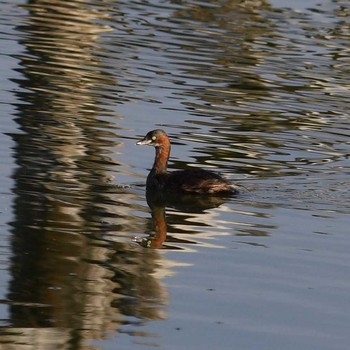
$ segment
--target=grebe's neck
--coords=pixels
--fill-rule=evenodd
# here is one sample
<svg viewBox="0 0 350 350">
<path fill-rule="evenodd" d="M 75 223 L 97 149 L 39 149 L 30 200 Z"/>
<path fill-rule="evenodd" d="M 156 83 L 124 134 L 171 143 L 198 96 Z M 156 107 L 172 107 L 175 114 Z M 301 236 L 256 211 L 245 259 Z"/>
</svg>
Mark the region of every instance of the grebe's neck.
<svg viewBox="0 0 350 350">
<path fill-rule="evenodd" d="M 155 156 L 155 160 L 151 171 L 157 174 L 166 173 L 167 169 L 168 161 L 170 153 L 171 148 L 169 139 L 165 136 L 160 139 L 159 141 L 158 139 L 159 143 L 155 148 L 156 153 Z"/>
</svg>

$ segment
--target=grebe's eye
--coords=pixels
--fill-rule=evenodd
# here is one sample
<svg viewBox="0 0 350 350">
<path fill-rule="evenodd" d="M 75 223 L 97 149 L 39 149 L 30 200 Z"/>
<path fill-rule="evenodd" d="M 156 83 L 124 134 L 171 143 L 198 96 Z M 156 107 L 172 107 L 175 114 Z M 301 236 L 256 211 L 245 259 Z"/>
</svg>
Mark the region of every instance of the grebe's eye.
<svg viewBox="0 0 350 350">
<path fill-rule="evenodd" d="M 152 140 L 155 141 L 156 140 L 156 136 L 152 136 Z"/>
</svg>

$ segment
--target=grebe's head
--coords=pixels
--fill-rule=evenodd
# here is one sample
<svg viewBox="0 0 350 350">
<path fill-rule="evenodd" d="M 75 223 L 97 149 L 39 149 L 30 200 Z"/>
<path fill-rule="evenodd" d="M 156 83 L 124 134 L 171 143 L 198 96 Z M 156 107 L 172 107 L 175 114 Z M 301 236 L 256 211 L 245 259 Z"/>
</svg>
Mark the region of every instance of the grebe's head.
<svg viewBox="0 0 350 350">
<path fill-rule="evenodd" d="M 165 143 L 169 143 L 169 140 L 167 135 L 164 130 L 158 129 L 148 132 L 147 134 L 144 138 L 136 143 L 138 145 L 148 145 L 156 147 L 158 147 Z"/>
</svg>

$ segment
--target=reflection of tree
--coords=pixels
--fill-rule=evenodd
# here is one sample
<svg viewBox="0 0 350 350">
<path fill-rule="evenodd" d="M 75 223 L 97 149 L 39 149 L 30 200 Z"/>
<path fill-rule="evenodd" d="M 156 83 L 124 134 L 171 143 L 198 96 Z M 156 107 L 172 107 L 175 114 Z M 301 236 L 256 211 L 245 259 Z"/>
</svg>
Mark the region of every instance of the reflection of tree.
<svg viewBox="0 0 350 350">
<path fill-rule="evenodd" d="M 271 30 L 266 22 L 266 18 L 261 15 L 261 11 L 267 8 L 267 4 L 264 0 L 257 3 L 250 1 L 235 1 L 230 0 L 222 2 L 212 1 L 205 3 L 191 4 L 187 8 L 176 13 L 178 20 L 188 19 L 189 21 L 184 23 L 184 31 L 192 31 L 192 36 L 188 37 L 189 43 L 182 48 L 190 54 L 199 58 L 188 63 L 185 68 L 188 76 L 196 77 L 206 83 L 202 86 L 198 86 L 188 92 L 198 96 L 203 97 L 205 102 L 213 104 L 219 102 L 221 106 L 228 105 L 238 97 L 234 93 L 240 91 L 240 96 L 244 90 L 258 97 L 267 92 L 264 79 L 257 74 L 252 73 L 248 68 L 259 64 L 267 53 L 254 49 L 254 42 L 264 35 L 269 35 Z"/>
<path fill-rule="evenodd" d="M 195 140 L 192 131 L 198 129 L 198 140 L 202 141 L 194 157 L 199 164 L 212 164 L 233 169 L 232 159 L 236 160 L 237 164 L 249 162 L 249 166 L 235 167 L 234 172 L 252 173 L 263 170 L 264 165 L 250 166 L 262 154 L 260 144 L 268 145 L 270 141 L 268 133 L 280 130 L 281 126 L 276 120 L 278 113 L 272 109 L 263 112 L 259 107 L 261 101 L 273 99 L 271 84 L 264 73 L 257 68 L 273 55 L 273 50 L 264 44 L 265 50 L 261 50 L 260 40 L 267 40 L 275 35 L 269 19 L 263 15 L 271 9 L 267 1 L 243 1 L 231 0 L 220 2 L 214 0 L 195 4 L 183 2 L 184 8 L 175 12 L 172 21 L 181 23 L 182 27 L 173 31 L 174 38 L 181 37 L 182 49 L 180 54 L 177 48 L 167 50 L 165 54 L 172 60 L 186 63 L 179 66 L 178 72 L 174 75 L 174 79 L 182 79 L 185 92 L 181 90 L 180 94 L 184 100 L 183 104 L 194 117 L 190 118 L 190 131 L 182 132 Z M 269 174 L 275 174 L 278 169 L 270 169 Z M 259 136 L 252 135 L 253 131 L 259 132 Z M 261 133 L 262 128 L 266 134 Z"/>
<path fill-rule="evenodd" d="M 117 253 L 112 258 L 109 263 L 113 270 L 114 275 L 112 279 L 117 285 L 114 289 L 116 296 L 112 304 L 116 308 L 124 315 L 135 317 L 139 319 L 157 319 L 164 318 L 160 306 L 167 303 L 167 294 L 165 289 L 161 287 L 157 278 L 155 278 L 159 269 L 159 258 L 157 252 L 153 250 L 135 249 L 134 251 L 130 249 L 123 249 L 117 249 Z"/>
<path fill-rule="evenodd" d="M 104 337 L 106 332 L 113 331 L 130 315 L 142 319 L 157 319 L 163 317 L 161 309 L 166 300 L 166 295 L 153 271 L 160 268 L 156 262 L 159 258 L 155 250 L 143 254 L 140 247 L 131 248 L 130 243 L 113 245 L 101 239 L 102 235 L 119 233 L 120 238 L 135 230 L 138 224 L 132 212 L 134 195 L 107 184 L 107 171 L 118 164 L 108 156 L 108 147 L 115 146 L 114 123 L 99 120 L 98 116 L 112 114 L 109 110 L 99 107 L 105 91 L 115 81 L 106 73 L 99 55 L 98 37 L 109 27 L 99 24 L 99 19 L 107 17 L 102 8 L 97 11 L 96 4 L 91 8 L 84 2 L 63 2 L 31 1 L 26 7 L 29 13 L 23 25 L 18 28 L 23 34 L 22 45 L 26 48 L 20 60 L 22 79 L 15 80 L 20 87 L 17 122 L 22 133 L 13 135 L 15 142 L 15 155 L 18 167 L 14 175 L 16 197 L 14 211 L 11 270 L 12 277 L 8 296 L 11 301 L 10 316 L 12 326 L 7 332 L 18 337 L 10 341 L 27 345 L 45 344 L 46 337 L 51 336 L 51 343 L 69 348 L 74 342 L 76 349 L 87 339 Z M 126 308 L 120 301 L 122 295 L 132 295 L 135 307 Z M 22 332 L 20 328 L 29 328 L 32 332 Z M 53 327 L 52 332 L 48 332 L 42 327 Z M 152 311 L 147 306 L 150 302 Z"/>
<path fill-rule="evenodd" d="M 342 156 L 341 152 L 334 157 L 323 144 L 324 135 L 315 135 L 314 130 L 328 130 L 333 121 L 338 122 L 338 115 L 348 115 L 348 107 L 342 102 L 348 88 L 346 65 L 342 64 L 348 55 L 345 44 L 348 40 L 347 29 L 344 19 L 347 10 L 336 1 L 329 7 L 321 11 L 319 17 L 314 15 L 320 10 L 312 6 L 304 11 L 293 11 L 294 5 L 275 9 L 266 1 L 214 0 L 200 3 L 182 2 L 183 8 L 177 11 L 172 19 L 174 23 L 181 23 L 183 28 L 172 31 L 174 38 L 181 37 L 182 50 L 169 48 L 166 53 L 171 60 L 178 63 L 179 70 L 172 78 L 179 80 L 186 91 L 179 91 L 184 104 L 193 117 L 189 119 L 190 134 L 199 129 L 197 138 L 201 142 L 197 163 L 212 163 L 241 173 L 268 177 L 301 174 L 301 167 L 313 172 L 312 165 L 332 162 Z"/>
</svg>

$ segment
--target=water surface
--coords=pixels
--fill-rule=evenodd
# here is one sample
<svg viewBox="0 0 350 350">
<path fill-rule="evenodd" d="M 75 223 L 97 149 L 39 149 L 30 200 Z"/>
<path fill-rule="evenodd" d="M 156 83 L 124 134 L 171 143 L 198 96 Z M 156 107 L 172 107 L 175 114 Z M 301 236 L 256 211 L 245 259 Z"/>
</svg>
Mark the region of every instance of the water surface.
<svg viewBox="0 0 350 350">
<path fill-rule="evenodd" d="M 1 65 L 3 69 L 0 93 L 2 116 L 0 121 L 1 163 L 0 222 L 1 348 L 86 349 L 203 349 L 345 349 L 348 343 L 350 272 L 349 245 L 349 154 L 349 71 L 350 7 L 346 1 L 246 1 L 111 1 L 16 1 L 4 1 L 0 6 Z M 165 128 L 174 143 L 169 168 L 201 167 L 220 172 L 241 187 L 241 195 L 231 198 L 175 198 L 165 201 L 146 198 L 144 183 L 154 155 L 152 148 L 136 147 L 134 142 L 154 128 Z"/>
</svg>

